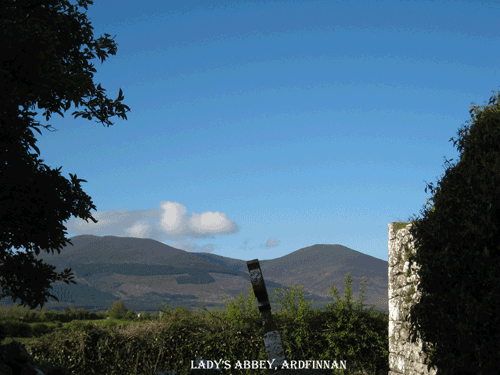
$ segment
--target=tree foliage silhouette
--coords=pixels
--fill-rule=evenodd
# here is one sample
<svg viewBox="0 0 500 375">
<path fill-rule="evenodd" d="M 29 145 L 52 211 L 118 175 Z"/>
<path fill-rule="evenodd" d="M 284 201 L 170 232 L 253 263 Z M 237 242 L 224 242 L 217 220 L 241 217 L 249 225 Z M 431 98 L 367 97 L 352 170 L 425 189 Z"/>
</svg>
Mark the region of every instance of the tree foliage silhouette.
<svg viewBox="0 0 500 375">
<path fill-rule="evenodd" d="M 80 183 L 85 181 L 70 173 L 71 182 L 60 174 L 61 167 L 53 170 L 43 163 L 32 129 L 41 134 L 40 124 L 33 119 L 38 113 L 32 111 L 36 104 L 48 121 L 53 113 L 63 114 L 72 105 L 86 107 L 84 111 L 74 111 L 72 115 L 90 120 L 95 116 L 103 125 L 113 125 L 108 118 L 116 115 L 124 119 L 130 108 L 120 102 L 124 99 L 121 88 L 115 101 L 108 100 L 100 83 L 96 87 L 93 81 L 94 65 L 88 61 L 98 56 L 102 64 L 109 54 L 115 55 L 117 50 L 116 43 L 109 38 L 109 34 L 94 41 L 91 25 L 85 14 L 79 12 L 78 7 L 88 8 L 88 4 L 93 4 L 92 0 L 77 0 L 78 5 L 73 5 L 65 0 L 2 0 L 0 7 L 0 23 L 2 31 L 0 61 L 0 176 L 0 285 L 2 292 L 0 299 L 10 297 L 31 308 L 42 307 L 49 297 L 57 298 L 48 292 L 51 283 L 57 281 L 76 284 L 69 268 L 58 274 L 54 267 L 36 259 L 33 254 L 39 255 L 41 250 L 54 253 L 70 242 L 66 237 L 66 227 L 62 224 L 72 216 L 96 223 L 89 211 L 96 208 L 89 196 L 82 191 Z M 12 248 L 18 249 L 24 248 L 26 252 L 13 253 Z M 49 130 L 52 125 L 41 125 Z"/>
<path fill-rule="evenodd" d="M 500 93 L 490 98 L 489 104 L 481 107 L 472 105 L 470 112 L 472 125 L 458 130 L 459 140 L 454 142 L 461 154 L 459 162 L 449 166 L 436 189 L 428 183 L 433 195 L 434 208 L 425 210 L 421 219 L 407 220 L 413 222 L 410 232 L 415 240 L 416 254 L 410 254 L 409 272 L 413 262 L 418 267 L 419 289 L 422 293 L 420 300 L 409 309 L 410 339 L 415 344 L 419 337 L 424 344 L 423 351 L 427 355 L 428 369 L 437 367 L 437 374 L 497 374 L 500 361 L 500 286 L 500 193 Z"/>
<path fill-rule="evenodd" d="M 107 312 L 109 317 L 113 319 L 120 319 L 124 318 L 129 310 L 126 307 L 123 301 L 119 300 L 121 301 L 116 301 L 112 306 Z M 134 316 L 135 318 L 135 313 Z"/>
</svg>

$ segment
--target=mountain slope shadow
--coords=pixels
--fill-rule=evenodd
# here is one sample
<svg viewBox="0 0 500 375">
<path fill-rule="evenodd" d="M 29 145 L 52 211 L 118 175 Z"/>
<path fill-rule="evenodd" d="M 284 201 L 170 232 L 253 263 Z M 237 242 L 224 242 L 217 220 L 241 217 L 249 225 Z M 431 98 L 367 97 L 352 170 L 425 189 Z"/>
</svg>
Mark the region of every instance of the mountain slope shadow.
<svg viewBox="0 0 500 375">
<path fill-rule="evenodd" d="M 57 254 L 42 253 L 35 257 L 55 266 L 57 273 L 70 266 L 79 285 L 60 283 L 53 284 L 52 293 L 60 299 L 59 303 L 52 301 L 47 306 L 87 306 L 94 304 L 108 308 L 117 300 L 123 300 L 128 308 L 140 311 L 153 311 L 167 303 L 171 306 L 197 307 L 203 301 L 207 307 L 217 307 L 223 300 L 223 293 L 231 300 L 235 300 L 241 293 L 246 294 L 251 284 L 246 261 L 205 253 L 192 253 L 177 249 L 154 240 L 126 237 L 81 235 L 71 238 L 74 246 L 68 244 Z M 340 245 L 314 245 L 275 259 L 259 260 L 270 298 L 279 287 L 288 290 L 289 284 L 303 286 L 306 301 L 315 300 L 313 309 L 333 301 L 328 287 L 335 286 L 343 293 L 344 277 L 350 271 L 353 279 L 353 295 L 359 298 L 359 288 L 362 276 L 368 277 L 366 303 L 382 303 L 377 309 L 387 310 L 387 262 L 358 252 Z"/>
</svg>

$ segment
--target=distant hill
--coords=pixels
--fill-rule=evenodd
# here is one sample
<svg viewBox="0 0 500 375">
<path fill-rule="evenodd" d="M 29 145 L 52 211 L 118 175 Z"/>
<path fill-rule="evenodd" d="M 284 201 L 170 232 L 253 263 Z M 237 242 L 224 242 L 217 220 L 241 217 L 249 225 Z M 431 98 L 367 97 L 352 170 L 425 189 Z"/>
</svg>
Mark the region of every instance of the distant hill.
<svg viewBox="0 0 500 375">
<path fill-rule="evenodd" d="M 184 306 L 195 310 L 202 301 L 209 310 L 223 304 L 223 293 L 234 301 L 243 291 L 245 298 L 251 284 L 246 261 L 230 258 L 208 253 L 192 253 L 177 249 L 154 240 L 128 237 L 82 235 L 70 238 L 74 246 L 67 245 L 57 254 L 41 253 L 35 257 L 55 266 L 58 273 L 69 266 L 74 273 L 77 285 L 60 282 L 54 284 L 51 293 L 59 298 L 60 302 L 50 301 L 43 308 L 56 309 L 73 306 L 90 310 L 107 310 L 116 300 L 123 300 L 127 308 L 136 311 L 154 311 L 167 303 L 169 307 Z M 270 299 L 274 296 L 274 289 L 284 287 L 288 289 L 289 284 L 302 285 L 306 301 L 316 300 L 312 308 L 320 308 L 328 302 L 334 302 L 327 287 L 336 286 L 343 299 L 345 275 L 351 271 L 353 298 L 358 300 L 362 277 L 368 277 L 365 304 L 377 304 L 376 310 L 388 312 L 388 262 L 364 254 L 340 245 L 314 245 L 293 252 L 283 257 L 269 260 L 259 260 Z M 3 299 L 0 305 L 12 305 L 11 299 Z M 279 307 L 272 303 L 273 312 Z"/>
</svg>

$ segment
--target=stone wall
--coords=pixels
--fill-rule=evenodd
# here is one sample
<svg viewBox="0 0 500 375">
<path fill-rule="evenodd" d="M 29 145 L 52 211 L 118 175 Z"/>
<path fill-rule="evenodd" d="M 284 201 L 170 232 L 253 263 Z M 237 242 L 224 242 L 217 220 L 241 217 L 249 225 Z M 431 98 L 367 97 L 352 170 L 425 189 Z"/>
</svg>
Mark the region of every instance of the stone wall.
<svg viewBox="0 0 500 375">
<path fill-rule="evenodd" d="M 409 309 L 411 304 L 417 302 L 421 294 L 418 290 L 418 284 L 415 265 L 413 263 L 410 277 L 407 277 L 407 271 L 409 266 L 408 255 L 411 250 L 415 254 L 414 240 L 409 231 L 411 223 L 398 230 L 398 223 L 393 222 L 389 224 L 388 263 L 388 274 L 389 322 L 389 364 L 390 370 L 388 375 L 410 374 L 415 375 L 436 375 L 437 369 L 427 370 L 427 366 L 424 362 L 425 354 L 422 353 L 422 341 L 414 344 L 409 340 L 409 334 L 405 327 L 409 328 L 410 324 L 404 321 L 405 309 Z M 405 299 L 412 288 L 417 291 L 410 301 L 406 303 Z"/>
</svg>

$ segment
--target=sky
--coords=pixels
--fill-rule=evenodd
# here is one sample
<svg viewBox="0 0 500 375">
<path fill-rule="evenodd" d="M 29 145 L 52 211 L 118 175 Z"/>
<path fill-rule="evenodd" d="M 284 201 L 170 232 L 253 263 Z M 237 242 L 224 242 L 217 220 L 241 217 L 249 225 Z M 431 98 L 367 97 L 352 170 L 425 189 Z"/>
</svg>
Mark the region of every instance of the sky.
<svg viewBox="0 0 500 375">
<path fill-rule="evenodd" d="M 130 110 L 127 121 L 114 116 L 110 127 L 71 115 L 76 109 L 72 105 L 63 118 L 55 113 L 47 122 L 39 109 L 35 119 L 58 130 L 35 133 L 43 162 L 52 168 L 62 167 L 61 173 L 69 180 L 69 172 L 89 182 L 82 183 L 83 191 L 91 196 L 98 211 L 91 211 L 98 224 L 73 217 L 65 223 L 68 238 L 84 234 L 150 238 L 189 252 L 207 252 L 241 260 L 278 258 L 314 244 L 339 244 L 382 260 L 388 261 L 388 224 L 419 214 L 432 192 L 425 192 L 426 183 L 436 184 L 446 171 L 445 159 L 459 161 L 459 152 L 450 140 L 469 119 L 470 105 L 484 105 L 500 87 L 500 4 L 496 1 L 268 1 L 119 1 L 97 0 L 86 13 L 94 29 L 95 40 L 108 32 L 118 45 L 117 55 L 110 55 L 103 64 L 96 58 L 93 62 L 97 71 L 93 81 L 105 88 L 107 97 L 115 101 L 121 88 Z"/>
</svg>

